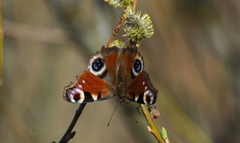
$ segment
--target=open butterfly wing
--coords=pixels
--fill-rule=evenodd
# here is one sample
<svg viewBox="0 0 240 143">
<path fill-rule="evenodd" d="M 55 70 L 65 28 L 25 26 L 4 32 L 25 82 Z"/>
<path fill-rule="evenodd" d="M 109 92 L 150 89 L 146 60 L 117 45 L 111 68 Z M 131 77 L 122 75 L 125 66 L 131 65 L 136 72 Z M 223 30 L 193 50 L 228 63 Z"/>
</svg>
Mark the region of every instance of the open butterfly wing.
<svg viewBox="0 0 240 143">
<path fill-rule="evenodd" d="M 110 90 L 111 87 L 110 86 L 108 83 L 92 73 L 88 71 L 85 71 L 81 73 L 80 74 L 77 81 L 78 82 L 74 82 L 69 85 L 65 87 L 63 96 L 66 101 L 71 102 L 76 102 L 81 103 L 98 101 L 103 100 L 110 98 L 113 94 Z"/>
<path fill-rule="evenodd" d="M 134 101 L 141 104 L 154 104 L 156 101 L 157 95 L 157 91 L 152 85 L 148 77 L 148 74 L 144 71 L 143 71 L 131 81 L 127 87 L 127 91 L 126 96 L 129 100 Z"/>
</svg>

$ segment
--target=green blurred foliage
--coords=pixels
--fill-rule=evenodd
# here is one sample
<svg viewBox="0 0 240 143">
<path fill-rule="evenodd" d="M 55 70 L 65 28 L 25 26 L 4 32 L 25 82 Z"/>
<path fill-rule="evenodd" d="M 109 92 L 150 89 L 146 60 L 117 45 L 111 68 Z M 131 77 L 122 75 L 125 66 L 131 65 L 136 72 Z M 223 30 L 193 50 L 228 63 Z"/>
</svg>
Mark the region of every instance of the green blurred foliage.
<svg viewBox="0 0 240 143">
<path fill-rule="evenodd" d="M 154 35 L 149 39 L 142 41 L 140 49 L 145 61 L 145 69 L 148 73 L 154 86 L 159 92 L 156 106 L 160 109 L 161 116 L 155 121 L 160 131 L 162 125 L 166 128 L 170 141 L 180 143 L 206 143 L 210 142 L 223 143 L 229 142 L 236 143 L 240 140 L 239 108 L 240 80 L 240 17 L 240 1 L 234 0 L 224 0 L 220 1 L 210 0 L 166 0 L 144 1 L 138 0 L 138 10 L 149 14 L 153 23 Z M 0 142 L 16 142 L 20 143 L 33 142 L 46 142 L 59 141 L 68 127 L 79 104 L 66 103 L 62 98 L 63 87 L 74 81 L 79 72 L 87 69 L 88 58 L 107 43 L 123 12 L 123 8 L 115 8 L 99 0 L 67 0 L 50 0 L 23 0 L 19 1 L 3 0 L 3 25 L 6 32 L 4 44 L 3 84 L 0 90 Z M 135 102 L 127 106 L 132 114 L 131 116 L 123 107 L 119 106 L 108 128 L 107 124 L 117 100 L 113 98 L 109 100 L 88 104 L 74 129 L 77 135 L 70 142 L 87 142 L 91 143 L 100 142 L 108 143 L 127 142 L 156 142 L 155 138 L 146 131 L 147 122 L 137 112 Z M 132 115 L 139 121 L 139 125 L 135 124 Z M 121 29 L 119 37 L 123 33 Z"/>
</svg>

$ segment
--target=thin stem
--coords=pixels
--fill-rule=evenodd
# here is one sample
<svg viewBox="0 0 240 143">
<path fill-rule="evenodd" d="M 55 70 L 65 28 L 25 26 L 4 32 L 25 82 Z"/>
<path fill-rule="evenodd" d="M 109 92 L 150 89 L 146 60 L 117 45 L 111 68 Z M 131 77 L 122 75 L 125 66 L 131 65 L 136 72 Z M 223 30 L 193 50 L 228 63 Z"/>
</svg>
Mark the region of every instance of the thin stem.
<svg viewBox="0 0 240 143">
<path fill-rule="evenodd" d="M 86 105 L 86 103 L 83 103 L 79 105 L 78 109 L 77 109 L 73 119 L 70 125 L 62 138 L 59 142 L 60 143 L 67 143 L 75 134 L 75 130 L 73 133 L 72 130 L 74 127 L 77 121 L 83 110 Z"/>
<path fill-rule="evenodd" d="M 119 29 L 123 23 L 123 22 L 125 19 L 126 18 L 122 17 L 121 16 L 120 21 L 117 27 L 114 31 L 106 46 L 104 47 L 108 48 L 110 45 L 112 41 L 115 36 L 119 31 Z"/>
<path fill-rule="evenodd" d="M 157 140 L 161 143 L 165 143 L 162 138 L 160 133 L 157 128 L 152 118 L 152 117 L 149 112 L 148 109 L 145 104 L 140 104 L 140 108 L 141 107 L 144 114 L 144 116 L 146 119 L 149 125 L 147 129 L 148 129 L 148 131 L 154 135 Z"/>
</svg>

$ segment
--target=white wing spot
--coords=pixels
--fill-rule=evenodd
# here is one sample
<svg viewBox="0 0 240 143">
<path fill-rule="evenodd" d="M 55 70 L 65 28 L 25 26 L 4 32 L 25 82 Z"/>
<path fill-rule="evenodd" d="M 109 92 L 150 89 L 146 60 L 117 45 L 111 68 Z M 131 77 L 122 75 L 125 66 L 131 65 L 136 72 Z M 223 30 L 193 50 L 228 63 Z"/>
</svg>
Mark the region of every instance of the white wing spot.
<svg viewBox="0 0 240 143">
<path fill-rule="evenodd" d="M 79 93 L 83 92 L 82 91 L 82 90 L 76 88 L 75 90 Z"/>
<path fill-rule="evenodd" d="M 98 94 L 92 94 L 92 99 L 93 97 L 94 101 L 97 101 Z"/>
<path fill-rule="evenodd" d="M 83 89 L 82 86 L 83 85 L 78 84 L 78 86 L 77 84 L 78 88 Z"/>
<path fill-rule="evenodd" d="M 139 97 L 140 96 L 135 96 L 135 102 L 137 102 L 137 101 Z"/>
<path fill-rule="evenodd" d="M 85 83 L 85 80 L 82 80 L 82 83 Z"/>
</svg>

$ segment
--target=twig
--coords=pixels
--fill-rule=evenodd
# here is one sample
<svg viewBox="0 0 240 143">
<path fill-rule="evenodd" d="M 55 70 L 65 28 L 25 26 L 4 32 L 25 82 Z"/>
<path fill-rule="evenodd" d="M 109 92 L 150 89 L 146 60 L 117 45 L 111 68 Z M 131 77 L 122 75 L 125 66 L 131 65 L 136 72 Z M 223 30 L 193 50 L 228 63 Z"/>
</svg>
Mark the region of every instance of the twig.
<svg viewBox="0 0 240 143">
<path fill-rule="evenodd" d="M 154 122 L 153 121 L 152 117 L 149 112 L 148 109 L 145 104 L 140 104 L 140 108 L 141 107 L 144 114 L 144 116 L 146 119 L 149 125 L 147 128 L 149 132 L 153 134 L 157 140 L 161 143 L 165 143 L 162 138 L 160 133 L 157 128 Z"/>
<path fill-rule="evenodd" d="M 71 123 L 67 130 L 62 138 L 59 142 L 60 143 L 67 143 L 70 139 L 74 137 L 75 133 L 75 130 L 73 133 L 72 130 L 76 123 L 83 110 L 86 105 L 86 103 L 81 103 L 83 104 L 80 104 Z"/>
<path fill-rule="evenodd" d="M 114 31 L 106 46 L 104 47 L 108 48 L 110 45 L 112 41 L 115 36 L 119 31 L 119 29 L 123 23 L 123 22 L 125 19 L 126 18 L 122 17 L 121 16 L 120 21 L 117 27 Z"/>
<path fill-rule="evenodd" d="M 134 0 L 134 2 L 132 8 L 133 11 L 136 12 L 137 6 L 137 1 L 139 0 Z"/>
</svg>

